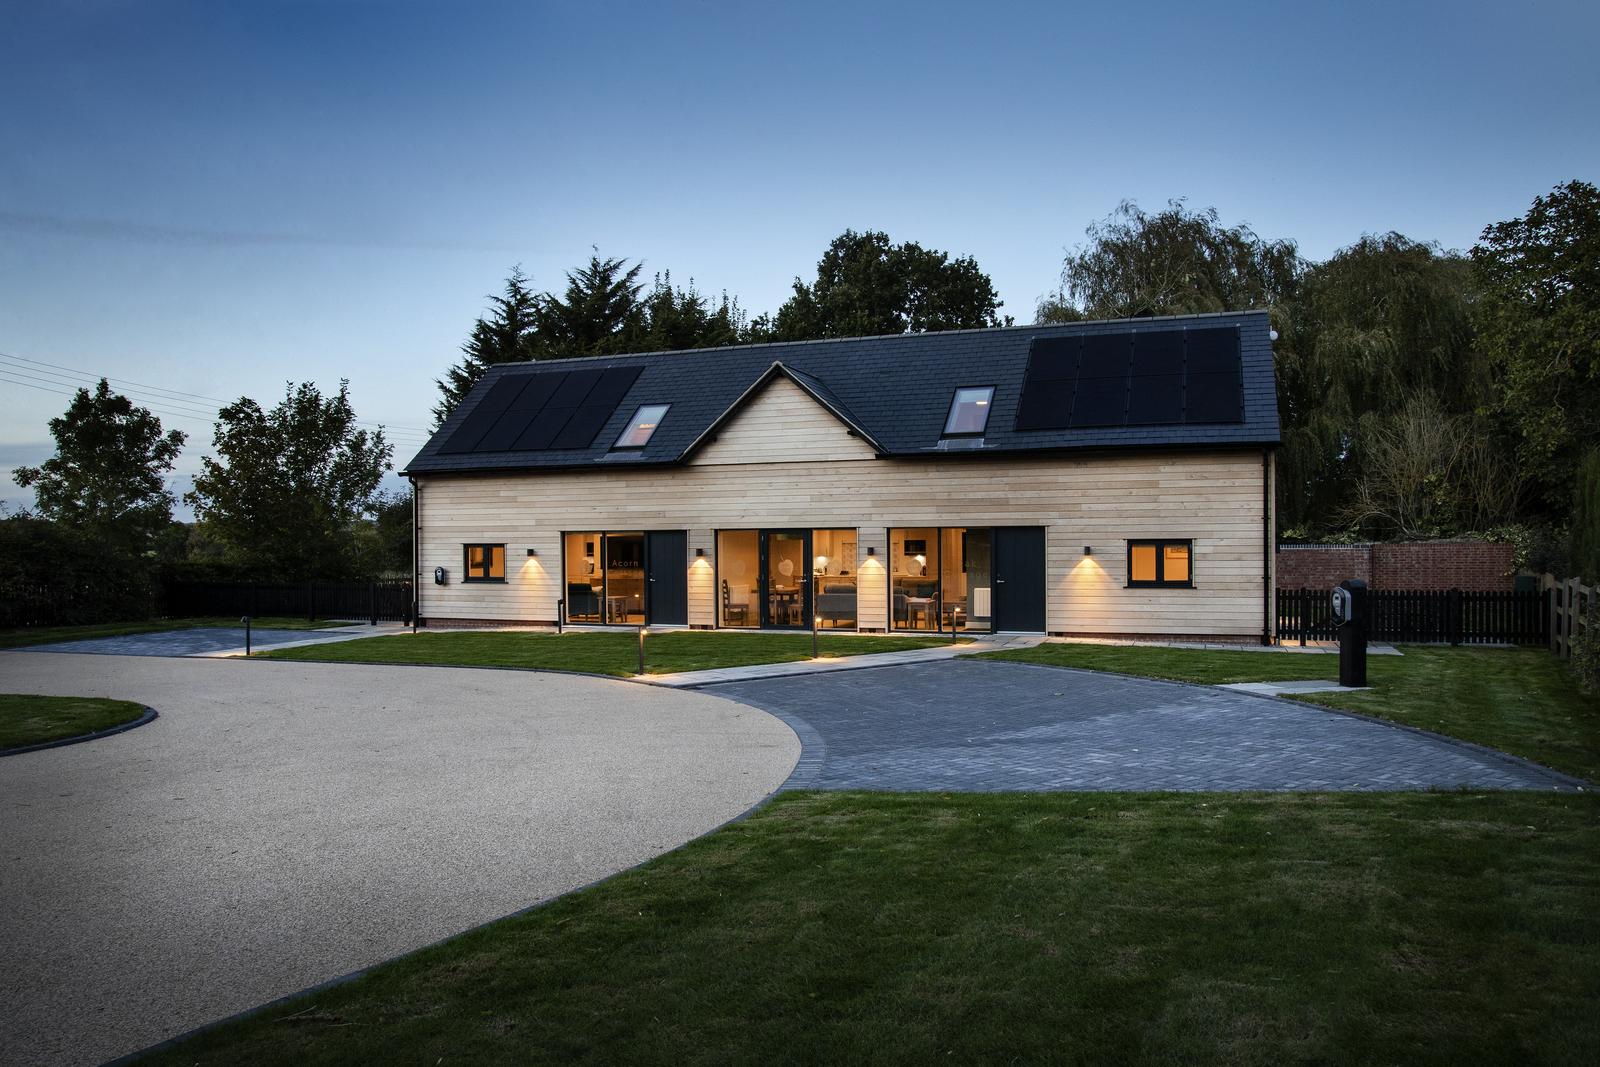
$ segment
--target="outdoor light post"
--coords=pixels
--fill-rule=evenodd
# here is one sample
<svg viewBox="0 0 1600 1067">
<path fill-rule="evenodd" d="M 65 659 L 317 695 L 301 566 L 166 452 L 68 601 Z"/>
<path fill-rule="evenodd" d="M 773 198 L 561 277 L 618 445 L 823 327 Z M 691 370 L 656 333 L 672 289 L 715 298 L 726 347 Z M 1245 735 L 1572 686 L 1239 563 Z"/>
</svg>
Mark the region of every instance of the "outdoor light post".
<svg viewBox="0 0 1600 1067">
<path fill-rule="evenodd" d="M 820 616 L 814 613 L 811 631 L 813 651 L 813 659 L 819 658 L 818 647 L 818 629 Z"/>
<path fill-rule="evenodd" d="M 637 673 L 642 676 L 645 672 L 645 643 L 648 630 L 646 625 L 642 623 L 638 629 L 638 669 Z"/>
<path fill-rule="evenodd" d="M 247 615 L 241 618 L 241 622 L 244 624 L 245 632 L 245 648 L 247 657 L 251 656 L 251 617 Z"/>
</svg>

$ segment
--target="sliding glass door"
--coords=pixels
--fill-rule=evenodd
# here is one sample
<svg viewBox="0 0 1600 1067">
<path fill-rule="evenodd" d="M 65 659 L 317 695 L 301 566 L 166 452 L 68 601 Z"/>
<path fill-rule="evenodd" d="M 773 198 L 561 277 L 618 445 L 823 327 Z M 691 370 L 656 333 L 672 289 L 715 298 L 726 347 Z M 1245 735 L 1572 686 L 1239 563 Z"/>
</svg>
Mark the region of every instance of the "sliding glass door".
<svg viewBox="0 0 1600 1067">
<path fill-rule="evenodd" d="M 986 631 L 992 629 L 993 601 L 993 531 L 989 528 L 890 528 L 891 628 L 900 631 Z"/>
<path fill-rule="evenodd" d="M 784 629 L 810 628 L 810 533 L 804 530 L 764 531 L 763 542 L 763 576 L 765 587 L 762 625 L 767 628 Z"/>
</svg>

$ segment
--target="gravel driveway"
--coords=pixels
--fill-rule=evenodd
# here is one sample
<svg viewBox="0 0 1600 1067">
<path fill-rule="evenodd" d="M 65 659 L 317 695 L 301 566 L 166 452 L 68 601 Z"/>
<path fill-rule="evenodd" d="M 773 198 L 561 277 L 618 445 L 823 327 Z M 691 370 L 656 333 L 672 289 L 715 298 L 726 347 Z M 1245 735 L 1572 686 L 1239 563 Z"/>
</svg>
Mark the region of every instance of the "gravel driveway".
<svg viewBox="0 0 1600 1067">
<path fill-rule="evenodd" d="M 0 691 L 124 697 L 156 707 L 161 717 L 149 725 L 98 741 L 0 759 L 0 1064 L 94 1063 L 403 953 L 601 878 L 680 845 L 746 810 L 785 780 L 800 751 L 792 731 L 767 714 L 710 696 L 585 677 L 501 671 L 0 652 Z"/>
<path fill-rule="evenodd" d="M 1534 789 L 1573 788 L 1575 780 L 1517 759 L 1438 737 L 1310 706 L 1219 689 L 1009 662 L 969 659 L 714 685 L 702 690 L 751 704 L 785 718 L 801 737 L 806 749 L 788 788 L 959 791 L 1054 790 L 1385 790 L 1442 788 Z"/>
</svg>

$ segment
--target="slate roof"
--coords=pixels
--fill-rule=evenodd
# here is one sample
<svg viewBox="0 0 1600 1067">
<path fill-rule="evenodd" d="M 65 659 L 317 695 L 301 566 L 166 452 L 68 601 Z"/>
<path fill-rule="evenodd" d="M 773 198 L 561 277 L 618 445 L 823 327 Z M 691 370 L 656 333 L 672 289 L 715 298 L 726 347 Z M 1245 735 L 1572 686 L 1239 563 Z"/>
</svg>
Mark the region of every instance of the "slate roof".
<svg viewBox="0 0 1600 1067">
<path fill-rule="evenodd" d="M 783 372 L 849 424 L 854 424 L 883 455 L 900 456 L 1270 445 L 1280 442 L 1272 348 L 1266 312 L 1250 312 L 1115 320 L 784 343 L 497 365 L 491 369 L 402 472 L 412 474 L 679 463 L 767 375 Z M 1223 424 L 1103 427 L 1019 432 L 1013 426 L 1032 341 L 1037 338 L 1231 326 L 1240 328 L 1243 378 L 1243 422 Z M 495 383 L 507 377 L 570 369 L 641 366 L 641 373 L 588 448 L 529 452 L 440 453 L 441 446 Z M 987 428 L 982 439 L 940 439 L 956 387 L 990 385 L 996 387 Z M 646 448 L 616 453 L 610 448 L 640 404 L 671 404 Z"/>
</svg>

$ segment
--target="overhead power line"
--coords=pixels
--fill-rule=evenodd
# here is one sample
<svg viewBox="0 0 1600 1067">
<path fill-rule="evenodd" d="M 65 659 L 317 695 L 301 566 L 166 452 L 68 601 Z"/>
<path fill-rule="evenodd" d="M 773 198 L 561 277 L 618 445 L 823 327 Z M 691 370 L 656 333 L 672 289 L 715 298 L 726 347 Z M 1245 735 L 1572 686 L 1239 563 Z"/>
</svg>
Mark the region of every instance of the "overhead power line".
<svg viewBox="0 0 1600 1067">
<path fill-rule="evenodd" d="M 22 356 L 0 350 L 0 370 L 54 385 L 70 393 L 81 387 L 79 383 L 96 383 L 103 378 L 154 412 L 159 410 L 154 404 L 165 406 L 159 413 L 177 418 L 191 418 L 215 423 L 216 411 L 194 401 L 225 406 L 232 402 L 200 394 L 151 385 L 116 376 L 99 374 L 82 369 Z M 355 425 L 370 429 L 381 428 L 398 443 L 423 443 L 431 437 L 431 431 L 357 419 Z M 14 381 L 10 384 L 28 384 Z"/>
</svg>

